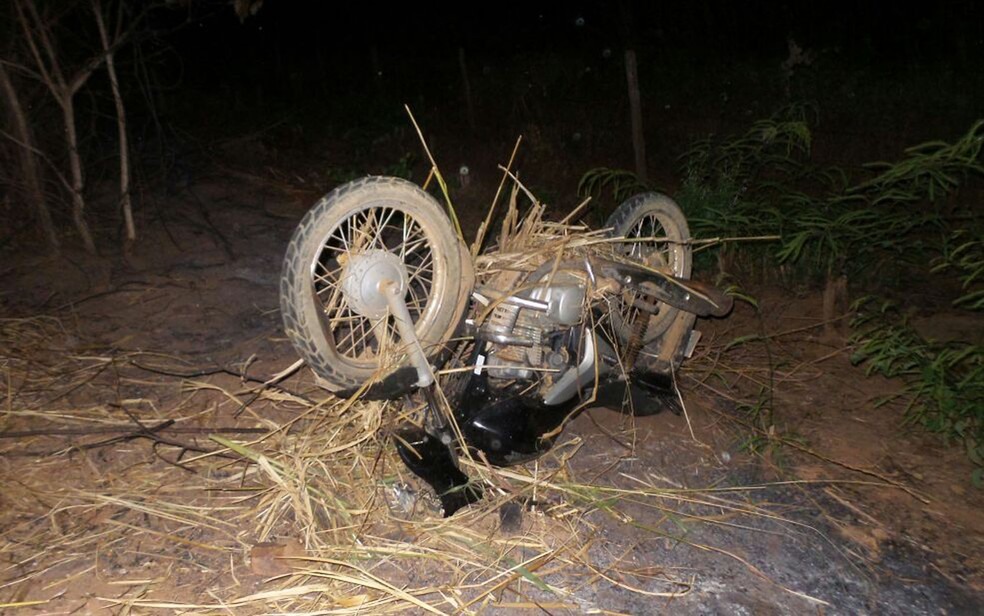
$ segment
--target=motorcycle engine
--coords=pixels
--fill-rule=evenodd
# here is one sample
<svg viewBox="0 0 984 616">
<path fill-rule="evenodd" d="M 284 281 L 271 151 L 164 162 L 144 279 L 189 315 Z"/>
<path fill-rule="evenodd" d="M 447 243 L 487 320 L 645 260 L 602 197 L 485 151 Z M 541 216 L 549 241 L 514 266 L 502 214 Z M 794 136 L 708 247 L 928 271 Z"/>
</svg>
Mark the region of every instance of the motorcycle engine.
<svg viewBox="0 0 984 616">
<path fill-rule="evenodd" d="M 514 275 L 497 277 L 476 294 L 495 306 L 479 329 L 477 337 L 488 342 L 484 369 L 491 380 L 512 380 L 529 381 L 539 378 L 543 388 L 551 385 L 555 377 L 573 365 L 576 359 L 571 349 L 576 327 L 582 323 L 585 312 L 585 283 L 577 273 L 561 269 L 541 286 L 518 285 Z M 483 296 L 483 292 L 498 296 L 493 299 Z M 511 296 L 511 290 L 518 287 L 523 289 Z"/>
</svg>

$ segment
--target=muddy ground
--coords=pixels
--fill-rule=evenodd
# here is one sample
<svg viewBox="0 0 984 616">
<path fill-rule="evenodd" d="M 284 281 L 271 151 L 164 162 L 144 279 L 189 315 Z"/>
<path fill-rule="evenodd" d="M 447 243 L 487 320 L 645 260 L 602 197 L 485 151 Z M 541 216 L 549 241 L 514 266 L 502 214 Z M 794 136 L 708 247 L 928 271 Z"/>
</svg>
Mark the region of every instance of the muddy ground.
<svg viewBox="0 0 984 616">
<path fill-rule="evenodd" d="M 984 493 L 970 485 L 971 468 L 960 452 L 901 424 L 901 409 L 874 403 L 897 385 L 851 367 L 842 332 L 824 330 L 818 295 L 771 287 L 755 289 L 761 313 L 742 303 L 728 320 L 698 323 L 704 340 L 680 379 L 687 416 L 664 413 L 636 420 L 603 408 L 583 413 L 567 428 L 556 451 L 542 460 L 535 472 L 562 472 L 572 482 L 625 490 L 607 505 L 550 494 L 520 516 L 487 514 L 488 539 L 541 534 L 576 515 L 583 560 L 536 570 L 542 581 L 571 592 L 558 597 L 520 576 L 468 610 L 482 613 L 865 614 L 980 614 L 984 609 Z M 159 208 L 146 210 L 145 234 L 129 257 L 5 256 L 0 311 L 5 320 L 46 315 L 59 320 L 41 336 L 5 346 L 2 432 L 93 426 L 72 410 L 98 407 L 105 424 L 140 419 L 145 425 L 175 417 L 188 426 L 264 427 L 264 417 L 286 423 L 291 414 L 267 404 L 229 404 L 220 393 L 188 389 L 191 380 L 229 389 L 249 383 L 217 368 L 263 380 L 297 360 L 280 327 L 277 290 L 281 258 L 293 227 L 315 195 L 218 172 L 157 196 Z M 269 529 L 265 517 L 211 498 L 195 455 L 144 437 L 101 444 L 107 435 L 80 434 L 0 438 L 0 602 L 12 613 L 276 612 L 287 603 L 235 603 L 236 598 L 280 586 L 249 562 L 251 544 L 302 538 L 302 530 L 288 522 Z M 437 587 L 427 598 L 442 613 L 456 610 L 436 597 L 461 580 L 426 567 L 408 570 L 379 557 L 361 565 L 400 588 Z M 90 381 L 66 391 L 56 379 L 58 357 L 125 357 Z M 771 383 L 778 431 L 770 441 L 738 407 Z M 176 507 L 171 518 L 119 504 L 154 495 Z M 281 385 L 316 400 L 325 399 L 304 368 Z M 49 397 L 10 370 L 27 364 L 29 375 L 51 374 Z M 749 333 L 766 333 L 771 341 L 724 350 L 728 342 Z M 206 449 L 217 448 L 204 432 L 168 437 Z M 665 498 L 633 497 L 635 489 L 667 490 Z M 407 515 L 422 521 L 438 513 L 423 505 Z M 407 480 L 409 491 L 424 491 L 405 471 L 385 469 Z M 944 314 L 930 317 L 928 327 L 953 326 Z M 536 549 L 517 547 L 514 560 L 536 556 Z M 959 335 L 980 333 L 980 322 L 967 324 Z M 466 599 L 477 591 L 463 585 L 457 592 Z M 167 365 L 171 375 L 146 369 Z"/>
</svg>

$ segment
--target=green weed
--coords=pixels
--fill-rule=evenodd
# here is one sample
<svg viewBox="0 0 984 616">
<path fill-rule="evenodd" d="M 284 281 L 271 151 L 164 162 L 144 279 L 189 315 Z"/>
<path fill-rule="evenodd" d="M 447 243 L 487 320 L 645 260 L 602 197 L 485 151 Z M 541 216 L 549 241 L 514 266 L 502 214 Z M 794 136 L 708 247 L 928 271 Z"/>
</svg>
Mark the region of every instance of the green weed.
<svg viewBox="0 0 984 616">
<path fill-rule="evenodd" d="M 944 247 L 944 254 L 936 260 L 936 265 L 933 269 L 933 273 L 948 270 L 957 272 L 961 282 L 964 294 L 953 301 L 952 305 L 974 311 L 984 311 L 984 242 L 979 228 L 973 231 L 962 229 L 953 233 Z"/>
<path fill-rule="evenodd" d="M 636 194 L 652 190 L 650 185 L 641 181 L 632 171 L 601 167 L 591 169 L 584 174 L 578 184 L 577 191 L 580 196 L 591 196 L 597 198 L 607 191 L 611 192 L 612 199 L 615 203 L 619 203 Z"/>
<path fill-rule="evenodd" d="M 899 161 L 871 163 L 852 173 L 835 167 L 817 169 L 808 162 L 813 138 L 809 126 L 817 110 L 794 104 L 736 136 L 707 138 L 696 142 L 682 157 L 684 178 L 677 199 L 687 215 L 693 236 L 705 239 L 780 236 L 778 242 L 720 242 L 696 254 L 698 266 L 715 256 L 722 275 L 738 269 L 747 273 L 774 271 L 806 282 L 824 281 L 826 298 L 846 294 L 847 281 L 905 279 L 934 263 L 933 273 L 948 271 L 957 274 L 964 293 L 953 302 L 956 307 L 984 310 L 984 245 L 980 212 L 947 202 L 968 175 L 983 174 L 984 121 L 978 121 L 955 142 L 931 141 L 906 149 Z M 980 468 L 984 463 L 984 349 L 976 345 L 926 341 L 889 307 L 872 311 L 870 302 L 859 304 L 853 324 L 854 363 L 865 363 L 867 372 L 902 379 L 907 421 L 966 445 L 969 456 Z M 642 188 L 631 172 L 608 169 L 589 170 L 578 187 L 582 193 L 599 195 L 610 190 L 617 202 Z M 751 405 L 746 410 L 757 424 L 766 415 L 772 425 L 771 407 Z"/>
<path fill-rule="evenodd" d="M 850 341 L 854 350 L 851 359 L 854 365 L 864 364 L 867 375 L 877 374 L 902 380 L 903 388 L 899 393 L 880 401 L 879 406 L 897 399 L 903 403 L 907 424 L 918 424 L 952 442 L 963 443 L 971 461 L 978 467 L 974 474 L 975 482 L 979 483 L 984 472 L 984 347 L 967 342 L 938 342 L 926 339 L 913 329 L 895 304 L 868 297 L 858 301 L 854 306 L 856 314 L 852 324 L 855 332 Z"/>
</svg>

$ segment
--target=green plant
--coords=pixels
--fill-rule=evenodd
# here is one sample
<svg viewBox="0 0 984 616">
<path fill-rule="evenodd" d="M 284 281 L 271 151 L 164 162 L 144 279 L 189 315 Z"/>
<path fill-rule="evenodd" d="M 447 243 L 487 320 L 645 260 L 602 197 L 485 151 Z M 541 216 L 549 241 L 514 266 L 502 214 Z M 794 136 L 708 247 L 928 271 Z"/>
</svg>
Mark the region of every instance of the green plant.
<svg viewBox="0 0 984 616">
<path fill-rule="evenodd" d="M 344 167 L 329 167 L 324 174 L 324 183 L 327 189 L 349 182 L 356 179 L 362 175 L 355 169 Z"/>
<path fill-rule="evenodd" d="M 933 272 L 939 272 L 949 269 L 957 272 L 961 282 L 964 294 L 953 301 L 954 306 L 976 311 L 984 311 L 984 242 L 978 229 L 975 234 L 964 228 L 953 233 L 944 248 L 944 255 L 937 259 Z"/>
<path fill-rule="evenodd" d="M 633 195 L 654 190 L 653 186 L 638 179 L 635 173 L 627 170 L 600 167 L 588 170 L 579 181 L 577 189 L 578 194 L 583 197 L 590 197 L 600 205 L 591 210 L 592 223 L 598 226 L 604 225 L 610 215 L 618 205 Z M 603 198 L 607 191 L 611 191 L 611 202 Z"/>
<path fill-rule="evenodd" d="M 854 180 L 840 168 L 813 169 L 805 161 L 810 142 L 808 131 L 796 122 L 774 118 L 735 138 L 699 141 L 686 155 L 684 186 L 679 197 L 697 237 L 740 237 L 781 233 L 781 240 L 773 245 L 724 244 L 715 248 L 732 262 L 754 255 L 773 267 L 784 266 L 806 277 L 825 281 L 825 318 L 830 319 L 837 295 L 846 295 L 847 278 L 875 277 L 886 270 L 901 272 L 921 271 L 942 251 L 934 271 L 956 271 L 966 292 L 953 302 L 956 306 L 977 310 L 984 308 L 984 240 L 980 240 L 980 215 L 957 216 L 942 205 L 964 177 L 984 171 L 980 162 L 984 122 L 976 122 L 967 133 L 953 143 L 935 141 L 908 148 L 899 162 L 866 164 L 870 179 Z M 866 363 L 867 371 L 902 380 L 904 389 L 896 398 L 904 398 L 907 425 L 917 424 L 950 440 L 963 443 L 972 462 L 984 466 L 984 349 L 973 344 L 927 342 L 892 309 L 872 310 L 867 306 L 853 322 L 854 363 Z M 760 402 L 745 409 L 756 421 L 765 409 Z M 982 479 L 979 467 L 974 478 Z"/>
<path fill-rule="evenodd" d="M 856 315 L 852 323 L 855 333 L 850 340 L 854 350 L 851 360 L 854 365 L 865 364 L 866 375 L 877 374 L 902 380 L 903 386 L 901 392 L 880 401 L 879 406 L 894 400 L 902 400 L 907 424 L 918 424 L 950 441 L 963 443 L 971 461 L 978 467 L 974 474 L 975 483 L 980 483 L 984 472 L 984 346 L 962 342 L 938 342 L 925 339 L 910 326 L 906 318 L 892 302 L 881 302 L 867 296 L 855 304 Z"/>
<path fill-rule="evenodd" d="M 984 172 L 979 160 L 984 134 L 984 122 L 978 121 L 962 138 L 951 144 L 940 141 L 929 142 L 906 149 L 904 159 L 894 163 L 879 162 L 866 165 L 868 169 L 881 171 L 875 177 L 815 200 L 798 197 L 793 202 L 786 196 L 786 202 L 795 204 L 791 232 L 785 234 L 778 256 L 781 263 L 813 258 L 817 266 L 831 268 L 849 261 L 856 268 L 868 268 L 879 254 L 893 257 L 911 255 L 924 239 L 927 231 L 936 234 L 930 244 L 940 247 L 945 236 L 945 221 L 936 207 L 921 207 L 922 202 L 932 206 L 955 189 L 965 175 Z"/>
<path fill-rule="evenodd" d="M 947 194 L 959 185 L 961 176 L 971 172 L 984 173 L 984 168 L 979 160 L 984 140 L 984 120 L 978 120 L 962 138 L 951 144 L 941 141 L 932 141 L 908 148 L 903 159 L 895 163 L 878 162 L 866 165 L 869 169 L 882 171 L 878 175 L 851 188 L 849 192 L 856 194 L 864 194 L 873 205 L 914 203 L 926 198 L 932 201 Z"/>
<path fill-rule="evenodd" d="M 804 105 L 792 105 L 783 108 L 769 118 L 755 122 L 750 129 L 740 136 L 723 138 L 712 136 L 698 141 L 680 157 L 684 162 L 685 180 L 713 184 L 721 184 L 748 188 L 758 183 L 759 176 L 767 170 L 771 173 L 794 172 L 801 168 L 800 155 L 809 155 L 812 139 L 808 118 L 816 112 L 812 107 Z"/>
<path fill-rule="evenodd" d="M 808 119 L 815 112 L 808 106 L 796 105 L 784 108 L 769 118 L 755 123 L 745 132 L 736 136 L 723 137 L 713 136 L 697 141 L 682 157 L 684 178 L 677 198 L 687 215 L 694 236 L 704 238 L 762 237 L 782 232 L 787 216 L 779 197 L 791 193 L 791 188 L 807 171 L 805 161 L 809 154 L 812 140 Z M 774 246 L 759 243 L 737 246 L 729 242 L 714 247 L 721 272 L 755 261 L 773 261 Z M 713 255 L 712 251 L 701 257 L 705 262 Z"/>
<path fill-rule="evenodd" d="M 771 235 L 783 226 L 783 213 L 773 205 L 770 195 L 789 182 L 776 180 L 784 175 L 800 175 L 803 166 L 800 159 L 809 153 L 812 138 L 807 120 L 813 111 L 809 106 L 795 105 L 784 108 L 768 119 L 759 121 L 741 136 L 729 138 L 709 137 L 698 141 L 681 157 L 684 161 L 684 180 L 681 190 L 674 196 L 687 214 L 692 234 L 700 238 L 728 238 Z M 615 205 L 633 194 L 654 189 L 652 185 L 639 181 L 635 174 L 626 170 L 598 167 L 585 172 L 578 184 L 578 194 L 600 199 L 609 194 Z M 706 261 L 714 257 L 712 251 L 704 251 L 697 258 Z M 598 213 L 604 214 L 613 209 L 605 203 Z M 732 249 L 726 244 L 720 250 L 727 252 Z"/>
<path fill-rule="evenodd" d="M 760 388 L 754 401 L 744 401 L 739 403 L 735 410 L 741 415 L 757 429 L 761 435 L 774 435 L 775 431 L 773 401 L 773 388 L 771 386 Z"/>
<path fill-rule="evenodd" d="M 979 159 L 984 138 L 984 122 L 976 122 L 965 135 L 952 144 L 936 140 L 909 148 L 899 162 L 864 165 L 878 174 L 851 186 L 849 175 L 839 168 L 813 169 L 806 162 L 812 138 L 806 120 L 809 108 L 791 106 L 768 120 L 756 122 L 749 131 L 736 137 L 699 140 L 684 156 L 685 177 L 679 200 L 687 213 L 696 237 L 756 236 L 779 232 L 783 238 L 773 252 L 780 264 L 798 265 L 825 278 L 871 270 L 880 261 L 897 262 L 899 257 L 928 258 L 923 246 L 939 247 L 947 229 L 938 208 L 919 206 L 924 202 L 934 205 L 958 186 L 963 176 L 984 171 Z"/>
<path fill-rule="evenodd" d="M 715 257 L 721 274 L 748 273 L 778 271 L 785 277 L 824 284 L 824 319 L 833 322 L 838 303 L 846 307 L 848 281 L 897 279 L 911 281 L 913 274 L 936 273 L 953 272 L 962 283 L 962 294 L 953 301 L 955 307 L 984 311 L 984 230 L 980 212 L 950 202 L 956 188 L 969 176 L 983 174 L 984 121 L 975 122 L 966 133 L 953 142 L 931 141 L 906 149 L 898 161 L 871 163 L 852 173 L 836 167 L 816 168 L 809 163 L 815 108 L 793 104 L 737 135 L 700 139 L 682 157 L 683 184 L 675 197 L 685 211 L 693 236 L 699 240 L 721 240 L 701 245 L 694 258 L 707 267 Z M 920 425 L 951 441 L 961 441 L 978 469 L 974 477 L 980 481 L 984 460 L 984 352 L 980 345 L 926 341 L 892 308 L 873 309 L 870 301 L 857 305 L 857 317 L 852 321 L 855 364 L 865 363 L 867 372 L 902 380 L 906 415 L 907 425 Z M 579 184 L 579 192 L 599 196 L 610 190 L 616 201 L 645 188 L 630 172 L 599 167 L 586 173 Z M 740 409 L 759 430 L 768 430 L 774 420 L 771 405 L 764 396 Z M 737 238 L 766 238 L 779 234 L 778 242 L 732 242 Z M 753 448 L 773 438 L 760 435 L 748 443 Z"/>
<path fill-rule="evenodd" d="M 588 170 L 579 181 L 577 189 L 578 194 L 582 196 L 591 196 L 596 198 L 600 196 L 607 190 L 611 191 L 613 201 L 619 203 L 639 192 L 643 192 L 651 189 L 650 185 L 641 181 L 632 171 L 600 167 Z"/>
<path fill-rule="evenodd" d="M 721 270 L 755 257 L 767 264 L 771 260 L 804 278 L 824 281 L 825 319 L 832 319 L 835 304 L 846 301 L 847 281 L 865 276 L 871 277 L 913 266 L 920 268 L 940 252 L 951 227 L 941 203 L 967 175 L 983 172 L 980 157 L 984 134 L 984 122 L 976 122 L 964 136 L 952 143 L 933 141 L 907 149 L 901 161 L 864 165 L 875 176 L 852 184 L 849 174 L 839 168 L 813 169 L 805 160 L 811 143 L 802 108 L 791 108 L 767 121 L 760 121 L 744 134 L 718 141 L 707 139 L 698 142 L 685 156 L 686 177 L 679 199 L 689 218 L 696 237 L 734 237 L 763 236 L 778 232 L 782 238 L 776 245 L 724 245 L 717 247 Z M 974 293 L 960 301 L 968 305 L 984 305 L 984 294 Z M 960 262 L 972 269 L 973 256 Z M 971 256 L 973 246 L 962 247 Z M 789 114 L 798 114 L 798 119 L 789 119 Z"/>
<path fill-rule="evenodd" d="M 412 179 L 412 171 L 413 165 L 416 161 L 416 157 L 411 153 L 406 153 L 395 162 L 382 168 L 378 173 L 385 176 L 397 177 L 409 180 Z M 338 185 L 346 183 L 364 176 L 364 171 L 359 171 L 353 168 L 345 167 L 330 167 L 325 171 L 324 178 L 324 182 L 328 188 L 332 188 Z"/>
</svg>

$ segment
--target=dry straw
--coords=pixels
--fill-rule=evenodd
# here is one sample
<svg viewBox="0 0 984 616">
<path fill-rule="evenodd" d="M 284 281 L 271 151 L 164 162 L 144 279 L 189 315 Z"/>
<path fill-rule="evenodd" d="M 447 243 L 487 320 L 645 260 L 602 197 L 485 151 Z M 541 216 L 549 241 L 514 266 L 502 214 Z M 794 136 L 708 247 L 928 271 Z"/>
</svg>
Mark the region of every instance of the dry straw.
<svg viewBox="0 0 984 616">
<path fill-rule="evenodd" d="M 268 613 L 312 614 L 475 613 L 494 606 L 551 613 L 556 610 L 604 613 L 607 606 L 595 603 L 596 587 L 605 586 L 664 601 L 692 592 L 701 572 L 642 567 L 625 557 L 634 546 L 615 556 L 599 540 L 601 527 L 629 526 L 646 535 L 721 553 L 742 562 L 758 577 L 769 578 L 734 552 L 696 543 L 683 530 L 702 523 L 748 532 L 771 522 L 779 534 L 816 535 L 811 528 L 789 522 L 753 498 L 763 486 L 690 489 L 653 475 L 622 475 L 620 481 L 584 479 L 571 462 L 582 442 L 572 434 L 534 465 L 493 469 L 479 459 L 461 458 L 466 471 L 486 484 L 486 499 L 445 520 L 431 494 L 402 465 L 387 438 L 391 428 L 414 415 L 400 403 L 337 399 L 314 387 L 307 372 L 256 381 L 235 377 L 235 371 L 197 372 L 166 356 L 83 348 L 55 317 L 0 320 L 0 377 L 4 385 L 0 435 L 0 500 L 0 609 L 33 605 L 45 610 L 74 608 L 164 609 L 197 614 Z M 546 221 L 543 207 L 507 169 L 513 185 L 495 248 L 475 260 L 480 280 L 611 249 L 607 236 L 571 223 Z M 260 563 L 258 544 L 298 542 L 300 553 L 284 548 L 281 560 Z M 720 357 L 699 359 L 728 372 Z M 745 378 L 763 380 L 754 367 L 742 369 Z M 535 510 L 510 521 L 509 514 L 531 507 Z M 627 511 L 650 511 L 644 522 Z M 781 587 L 814 603 L 824 601 Z M 628 431 L 613 438 L 633 441 Z"/>
</svg>

